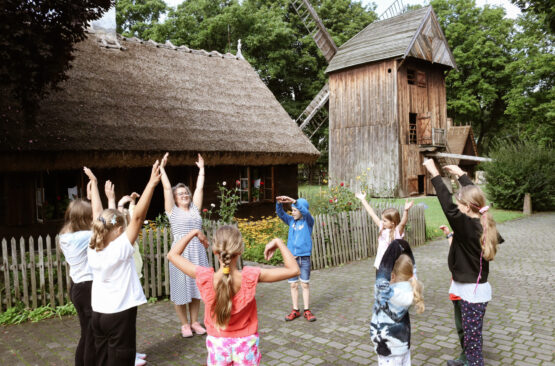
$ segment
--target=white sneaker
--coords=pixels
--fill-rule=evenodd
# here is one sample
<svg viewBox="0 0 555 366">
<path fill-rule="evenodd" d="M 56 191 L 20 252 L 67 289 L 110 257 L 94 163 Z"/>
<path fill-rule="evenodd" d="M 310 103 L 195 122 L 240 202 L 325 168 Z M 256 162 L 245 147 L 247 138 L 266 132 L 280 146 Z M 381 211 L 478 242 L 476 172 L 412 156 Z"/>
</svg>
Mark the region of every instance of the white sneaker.
<svg viewBox="0 0 555 366">
<path fill-rule="evenodd" d="M 147 355 L 142 353 L 138 353 L 137 351 L 136 356 L 136 358 L 143 359 L 143 360 L 146 359 Z"/>
<path fill-rule="evenodd" d="M 135 366 L 141 366 L 146 365 L 147 361 L 144 360 L 139 358 L 136 358 L 135 361 Z"/>
</svg>

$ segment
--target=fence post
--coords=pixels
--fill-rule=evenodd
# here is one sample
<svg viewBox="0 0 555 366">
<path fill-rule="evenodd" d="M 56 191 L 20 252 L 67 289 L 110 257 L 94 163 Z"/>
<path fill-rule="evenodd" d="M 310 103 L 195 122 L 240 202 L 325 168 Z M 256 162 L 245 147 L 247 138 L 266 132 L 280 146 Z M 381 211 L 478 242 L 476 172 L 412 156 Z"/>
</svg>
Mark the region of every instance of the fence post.
<svg viewBox="0 0 555 366">
<path fill-rule="evenodd" d="M 43 306 L 47 304 L 46 299 L 46 292 L 45 275 L 44 254 L 43 243 L 44 245 L 42 236 L 39 236 L 38 240 L 39 250 L 39 283 L 41 294 L 41 305 L 44 305 Z"/>
<path fill-rule="evenodd" d="M 63 274 L 62 270 L 62 266 L 60 252 L 61 252 L 59 242 L 59 235 L 56 235 L 55 239 L 56 257 L 57 278 L 58 282 L 58 301 L 60 306 L 64 305 Z M 55 304 L 53 304 L 54 308 Z"/>
<path fill-rule="evenodd" d="M 26 307 L 29 307 L 28 284 L 27 279 L 27 265 L 26 260 L 25 241 L 23 237 L 20 238 L 21 261 L 22 280 L 23 290 L 23 300 Z"/>
<path fill-rule="evenodd" d="M 30 272 L 31 290 L 32 306 L 33 308 L 37 308 L 37 297 L 36 274 L 35 275 L 36 268 L 36 262 L 34 246 L 34 240 L 30 235 L 29 240 L 30 265 Z"/>
<path fill-rule="evenodd" d="M 5 289 L 7 308 L 13 307 L 12 306 L 11 290 L 10 281 L 10 272 L 8 256 L 7 251 L 7 242 L 4 238 L 2 241 L 2 252 L 4 272 Z"/>
<path fill-rule="evenodd" d="M 11 266 L 13 273 L 13 280 L 15 292 L 15 302 L 21 300 L 21 297 L 19 283 L 19 267 L 17 257 L 16 239 L 12 237 L 11 241 L 12 259 L 12 266 Z"/>
<path fill-rule="evenodd" d="M 49 299 L 48 299 L 51 306 L 55 306 L 54 285 L 52 255 L 51 239 L 49 235 L 47 235 L 46 238 L 46 242 L 47 258 L 48 272 L 49 282 L 48 280 L 49 288 Z"/>
</svg>

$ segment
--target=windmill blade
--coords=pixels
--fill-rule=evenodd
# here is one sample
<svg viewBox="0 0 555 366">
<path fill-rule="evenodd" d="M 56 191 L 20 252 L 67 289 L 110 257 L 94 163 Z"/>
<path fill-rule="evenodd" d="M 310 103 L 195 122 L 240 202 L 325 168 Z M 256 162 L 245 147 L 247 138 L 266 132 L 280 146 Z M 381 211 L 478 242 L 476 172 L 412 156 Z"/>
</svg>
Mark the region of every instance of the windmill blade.
<svg viewBox="0 0 555 366">
<path fill-rule="evenodd" d="M 329 85 L 327 82 L 305 109 L 299 116 L 296 121 L 302 130 L 307 126 L 315 115 L 324 107 L 327 102 L 329 98 Z"/>
<path fill-rule="evenodd" d="M 401 14 L 405 11 L 405 7 L 402 0 L 395 0 L 377 19 L 382 20 L 390 18 Z"/>
<path fill-rule="evenodd" d="M 328 64 L 337 51 L 337 47 L 318 15 L 308 0 L 293 0 L 292 6 L 300 17 L 307 30 L 314 40 L 324 56 Z"/>
</svg>

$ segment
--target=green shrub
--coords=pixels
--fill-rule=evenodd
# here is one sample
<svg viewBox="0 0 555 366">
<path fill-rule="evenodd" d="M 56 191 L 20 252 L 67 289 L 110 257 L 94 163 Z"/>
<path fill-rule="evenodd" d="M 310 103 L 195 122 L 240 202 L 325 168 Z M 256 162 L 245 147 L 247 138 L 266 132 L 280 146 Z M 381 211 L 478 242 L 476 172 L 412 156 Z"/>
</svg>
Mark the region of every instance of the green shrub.
<svg viewBox="0 0 555 366">
<path fill-rule="evenodd" d="M 495 203 L 497 207 L 507 209 L 522 210 L 525 193 L 531 193 L 533 210 L 540 211 L 551 210 L 555 209 L 555 175 L 553 171 L 555 167 L 555 153 L 550 146 L 545 147 L 529 140 L 514 142 L 498 141 L 489 155 L 494 161 L 480 165 L 485 172 L 486 180 L 486 190 L 489 199 Z"/>
</svg>

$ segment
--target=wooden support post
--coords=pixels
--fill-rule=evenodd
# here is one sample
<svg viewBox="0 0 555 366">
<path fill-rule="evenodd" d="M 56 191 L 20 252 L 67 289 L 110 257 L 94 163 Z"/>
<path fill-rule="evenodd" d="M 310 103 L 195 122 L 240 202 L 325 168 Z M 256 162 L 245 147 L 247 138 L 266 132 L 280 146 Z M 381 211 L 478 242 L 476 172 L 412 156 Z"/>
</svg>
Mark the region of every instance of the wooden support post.
<svg viewBox="0 0 555 366">
<path fill-rule="evenodd" d="M 524 199 L 523 210 L 523 214 L 526 215 L 531 215 L 532 213 L 532 206 L 531 197 L 530 193 L 525 193 Z"/>
</svg>

